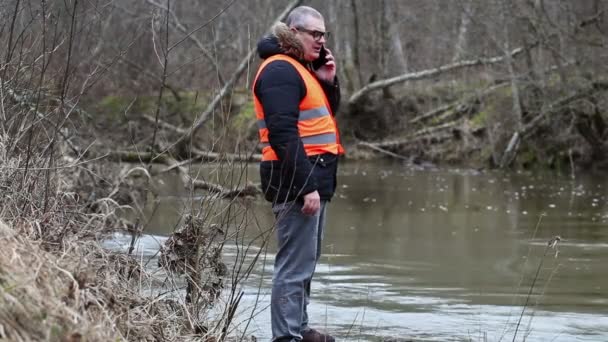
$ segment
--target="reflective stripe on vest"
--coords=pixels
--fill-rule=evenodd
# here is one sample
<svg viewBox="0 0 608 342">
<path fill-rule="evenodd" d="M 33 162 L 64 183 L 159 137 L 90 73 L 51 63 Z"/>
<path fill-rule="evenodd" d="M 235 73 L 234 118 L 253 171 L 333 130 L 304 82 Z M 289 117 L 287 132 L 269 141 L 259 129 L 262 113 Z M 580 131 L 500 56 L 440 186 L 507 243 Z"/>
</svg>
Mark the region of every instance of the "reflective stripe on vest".
<svg viewBox="0 0 608 342">
<path fill-rule="evenodd" d="M 285 55 L 275 55 L 265 60 L 259 68 L 254 81 L 254 88 L 260 73 L 268 64 L 274 61 L 281 60 L 288 62 L 296 69 L 302 78 L 306 87 L 306 95 L 299 104 L 298 132 L 304 146 L 307 156 L 325 153 L 341 154 L 345 152 L 340 144 L 338 129 L 332 114 L 325 94 L 317 79 L 304 66 L 294 59 Z M 270 145 L 268 136 L 269 132 L 265 122 L 263 108 L 254 92 L 254 107 L 256 114 L 260 140 L 262 147 L 262 160 L 278 160 L 278 157 Z"/>
<path fill-rule="evenodd" d="M 305 137 L 301 138 L 303 144 L 327 144 L 334 143 L 337 141 L 337 137 L 335 133 L 323 133 L 325 134 L 320 134 L 318 135 Z M 263 148 L 264 147 L 268 147 L 271 145 L 268 143 L 262 143 Z"/>
<path fill-rule="evenodd" d="M 299 121 L 302 121 L 310 119 L 319 118 L 325 116 L 329 116 L 331 115 L 327 108 L 325 107 L 320 107 L 311 109 L 307 110 L 301 111 L 299 113 Z M 265 120 L 261 119 L 263 120 L 258 120 L 257 123 L 259 129 L 267 128 L 266 125 Z"/>
</svg>

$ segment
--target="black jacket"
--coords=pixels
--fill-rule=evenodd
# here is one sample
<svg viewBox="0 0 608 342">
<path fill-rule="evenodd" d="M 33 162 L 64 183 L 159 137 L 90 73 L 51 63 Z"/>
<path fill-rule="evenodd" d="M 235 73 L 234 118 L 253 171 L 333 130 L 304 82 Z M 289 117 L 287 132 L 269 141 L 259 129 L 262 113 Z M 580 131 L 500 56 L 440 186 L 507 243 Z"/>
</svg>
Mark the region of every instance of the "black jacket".
<svg viewBox="0 0 608 342">
<path fill-rule="evenodd" d="M 306 94 L 305 84 L 298 72 L 292 65 L 284 61 L 274 61 L 266 66 L 260 74 L 254 86 L 254 92 L 261 103 L 265 114 L 265 122 L 269 132 L 269 142 L 278 157 L 279 161 L 263 161 L 260 165 L 260 172 L 262 187 L 266 200 L 277 203 L 299 199 L 304 195 L 317 190 L 322 200 L 330 200 L 335 192 L 338 156 L 329 153 L 317 156 L 307 157 L 298 132 L 299 105 Z M 261 59 L 265 59 L 283 52 L 276 36 L 267 36 L 258 43 L 258 53 Z M 329 102 L 333 113 L 337 112 L 340 99 L 340 91 L 336 77 L 333 84 L 319 80 Z"/>
</svg>

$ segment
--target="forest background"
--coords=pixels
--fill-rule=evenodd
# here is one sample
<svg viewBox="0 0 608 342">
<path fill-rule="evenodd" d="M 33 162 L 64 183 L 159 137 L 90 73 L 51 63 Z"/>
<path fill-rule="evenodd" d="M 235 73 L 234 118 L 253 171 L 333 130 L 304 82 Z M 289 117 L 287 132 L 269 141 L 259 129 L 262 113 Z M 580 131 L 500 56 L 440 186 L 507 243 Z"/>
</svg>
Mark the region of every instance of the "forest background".
<svg viewBox="0 0 608 342">
<path fill-rule="evenodd" d="M 0 3 L 0 234 L 6 247 L 0 253 L 0 283 L 1 287 L 0 336 L 15 339 L 75 340 L 79 334 L 106 340 L 111 336 L 176 336 L 212 333 L 222 339 L 227 335 L 239 297 L 235 281 L 222 318 L 212 327 L 193 320 L 214 301 L 213 291 L 200 291 L 200 273 L 210 250 L 202 247 L 201 233 L 209 238 L 208 212 L 232 215 L 223 202 L 192 199 L 183 227 L 191 233 L 178 236 L 194 246 L 195 255 L 181 255 L 181 266 L 187 265 L 189 303 L 176 310 L 171 302 L 150 301 L 132 285 L 141 282 L 142 266 L 105 251 L 97 244 L 83 244 L 120 229 L 132 235 L 130 255 L 146 224 L 145 209 L 156 200 L 152 181 L 156 173 L 179 172 L 186 189 L 209 191 L 215 199 L 245 197 L 259 193 L 257 184 L 220 184 L 197 177 L 188 166 L 202 161 L 228 162 L 228 169 L 239 172 L 238 162 L 260 159 L 250 86 L 259 61 L 255 51 L 256 42 L 293 7 L 305 3 L 323 12 L 331 37 L 327 44 L 336 57 L 343 98 L 338 119 L 348 158 L 396 158 L 408 166 L 455 165 L 471 168 L 548 168 L 574 175 L 583 170 L 608 168 L 607 56 L 608 4 L 600 0 L 461 0 L 302 1 L 86 0 L 8 0 Z M 179 324 L 157 318 L 168 309 Z M 129 208 L 135 213 L 127 220 L 122 212 Z M 175 271 L 174 258 L 164 266 Z M 47 270 L 32 275 L 30 268 Z M 41 324 L 29 324 L 33 318 L 40 318 Z M 130 317 L 118 324 L 115 317 Z M 227 273 L 219 267 L 217 276 Z"/>
</svg>

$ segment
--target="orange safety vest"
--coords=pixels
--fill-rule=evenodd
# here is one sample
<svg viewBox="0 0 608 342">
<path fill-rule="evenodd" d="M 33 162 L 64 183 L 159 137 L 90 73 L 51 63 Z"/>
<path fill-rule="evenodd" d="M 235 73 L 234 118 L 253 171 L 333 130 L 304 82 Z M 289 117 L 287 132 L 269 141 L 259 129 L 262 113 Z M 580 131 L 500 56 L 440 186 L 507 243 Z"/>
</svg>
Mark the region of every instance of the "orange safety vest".
<svg viewBox="0 0 608 342">
<path fill-rule="evenodd" d="M 257 73 L 253 84 L 255 85 L 262 70 L 270 63 L 274 61 L 281 60 L 288 62 L 296 69 L 302 78 L 306 87 L 306 95 L 300 103 L 299 108 L 299 113 L 298 128 L 300 139 L 302 140 L 307 156 L 316 155 L 326 153 L 343 154 L 344 150 L 340 143 L 338 128 L 333 116 L 326 96 L 321 86 L 315 76 L 300 63 L 287 55 L 279 54 L 266 59 L 260 66 Z M 254 105 L 259 131 L 259 135 L 262 146 L 262 161 L 279 160 L 276 154 L 269 143 L 269 132 L 266 126 L 263 108 L 259 100 L 253 90 Z"/>
</svg>

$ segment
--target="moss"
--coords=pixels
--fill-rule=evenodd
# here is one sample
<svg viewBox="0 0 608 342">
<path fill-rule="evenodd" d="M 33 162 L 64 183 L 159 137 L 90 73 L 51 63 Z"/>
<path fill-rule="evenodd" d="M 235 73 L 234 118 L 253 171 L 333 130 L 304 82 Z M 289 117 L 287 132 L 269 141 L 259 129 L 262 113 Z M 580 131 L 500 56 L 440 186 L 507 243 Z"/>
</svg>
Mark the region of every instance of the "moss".
<svg viewBox="0 0 608 342">
<path fill-rule="evenodd" d="M 119 96 L 106 96 L 99 102 L 97 106 L 97 110 L 110 119 L 119 119 L 128 107 L 131 101 L 128 98 Z"/>
<path fill-rule="evenodd" d="M 251 123 L 255 120 L 256 117 L 254 108 L 253 101 L 246 102 L 238 113 L 232 120 L 232 127 L 236 129 L 241 131 L 247 129 Z"/>
<path fill-rule="evenodd" d="M 96 111 L 100 114 L 104 115 L 106 119 L 115 120 L 121 120 L 126 121 L 127 115 L 138 114 L 151 113 L 155 105 L 154 98 L 150 96 L 142 97 L 131 97 L 116 95 L 111 95 L 103 98 L 99 102 L 96 107 Z"/>
<path fill-rule="evenodd" d="M 480 128 L 487 125 L 491 120 L 495 120 L 501 116 L 501 112 L 500 108 L 503 108 L 505 101 L 511 101 L 511 96 L 512 92 L 511 87 L 503 87 L 497 90 L 493 93 L 485 98 L 481 106 L 479 111 L 470 119 L 470 124 L 475 128 Z"/>
<path fill-rule="evenodd" d="M 512 96 L 512 87 L 510 86 L 504 86 L 494 92 L 494 94 L 493 98 L 495 98 L 498 100 L 503 100 L 506 98 L 511 98 Z"/>
<path fill-rule="evenodd" d="M 165 93 L 162 100 L 162 105 L 164 105 L 168 113 L 179 113 L 184 118 L 188 118 L 193 119 L 205 109 L 208 103 L 208 93 L 194 92 L 184 92 L 179 94 L 179 101 L 174 95 L 169 93 Z"/>
<path fill-rule="evenodd" d="M 58 325 L 55 324 L 51 326 L 50 333 L 51 337 L 55 340 L 57 340 L 64 336 L 65 334 L 65 332 L 63 328 Z"/>
<path fill-rule="evenodd" d="M 535 165 L 538 160 L 537 156 L 531 149 L 520 150 L 517 156 L 517 162 L 520 164 L 525 168 L 529 168 L 530 166 Z"/>
<path fill-rule="evenodd" d="M 151 115 L 155 112 L 157 107 L 158 97 L 154 95 L 139 96 L 139 97 L 116 95 L 110 95 L 103 98 L 97 103 L 96 108 L 97 112 L 105 116 L 105 118 L 112 120 L 125 120 L 129 116 L 137 116 L 145 114 Z M 208 102 L 208 95 L 197 92 L 185 92 L 179 93 L 177 98 L 173 93 L 166 91 L 163 95 L 161 103 L 161 115 L 179 114 L 184 119 L 189 120 L 194 118 L 204 110 Z"/>
<path fill-rule="evenodd" d="M 491 144 L 484 144 L 482 148 L 479 150 L 477 160 L 473 160 L 473 163 L 478 165 L 480 166 L 486 164 L 486 163 L 491 164 L 493 163 L 493 157 L 494 159 L 493 152 L 493 148 Z"/>
<path fill-rule="evenodd" d="M 484 110 L 480 111 L 476 114 L 470 119 L 471 126 L 474 128 L 479 128 L 485 126 L 488 116 L 489 110 L 488 108 L 484 108 Z"/>
</svg>

